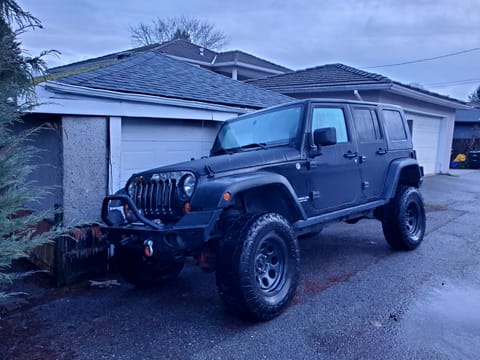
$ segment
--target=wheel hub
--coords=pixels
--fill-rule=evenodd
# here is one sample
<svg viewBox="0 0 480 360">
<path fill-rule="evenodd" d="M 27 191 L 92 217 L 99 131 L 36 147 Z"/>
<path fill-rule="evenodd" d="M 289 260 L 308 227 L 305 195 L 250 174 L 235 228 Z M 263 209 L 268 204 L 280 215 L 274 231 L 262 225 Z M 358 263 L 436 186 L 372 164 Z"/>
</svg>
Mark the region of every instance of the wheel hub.
<svg viewBox="0 0 480 360">
<path fill-rule="evenodd" d="M 281 282 L 283 277 L 285 264 L 285 254 L 283 254 L 282 248 L 275 240 L 264 240 L 257 252 L 255 259 L 255 275 L 257 283 L 260 289 L 265 292 L 269 292 L 274 291 Z"/>
</svg>

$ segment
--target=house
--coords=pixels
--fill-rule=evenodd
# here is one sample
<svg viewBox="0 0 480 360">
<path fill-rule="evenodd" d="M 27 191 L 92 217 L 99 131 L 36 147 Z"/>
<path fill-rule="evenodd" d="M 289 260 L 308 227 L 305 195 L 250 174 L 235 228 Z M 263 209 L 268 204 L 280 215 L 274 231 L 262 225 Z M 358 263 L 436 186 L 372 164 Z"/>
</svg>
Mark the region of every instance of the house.
<svg viewBox="0 0 480 360">
<path fill-rule="evenodd" d="M 423 165 L 426 174 L 446 173 L 449 168 L 451 147 L 456 110 L 471 109 L 466 103 L 455 99 L 392 80 L 382 75 L 364 71 L 341 64 L 328 64 L 325 65 L 262 79 L 252 80 L 249 83 L 296 98 L 320 97 L 325 98 L 360 99 L 368 101 L 381 102 L 399 105 L 404 108 L 408 120 L 419 162 Z"/>
<path fill-rule="evenodd" d="M 52 126 L 35 138 L 36 144 L 41 150 L 39 163 L 49 165 L 40 168 L 35 179 L 41 184 L 54 185 L 52 193 L 42 207 L 62 207 L 64 224 L 85 223 L 100 219 L 101 203 L 105 195 L 119 190 L 132 173 L 151 168 L 207 155 L 220 123 L 225 120 L 253 110 L 291 101 L 290 97 L 238 81 L 164 54 L 155 47 L 147 47 L 137 51 L 99 58 L 50 70 L 50 79 L 36 86 L 39 104 L 26 118 L 25 124 L 29 126 L 47 123 Z"/>
<path fill-rule="evenodd" d="M 452 147 L 452 157 L 455 157 L 458 153 L 466 154 L 470 151 L 475 150 L 480 150 L 480 107 L 468 110 L 458 110 L 456 113 Z"/>
<path fill-rule="evenodd" d="M 99 66 L 110 65 L 120 60 L 145 52 L 154 50 L 175 59 L 183 61 L 212 71 L 232 78 L 236 80 L 242 80 L 255 79 L 292 72 L 292 70 L 287 68 L 238 50 L 222 52 L 216 52 L 182 39 L 174 39 L 174 40 L 159 44 L 154 44 L 127 50 L 54 68 L 49 70 L 50 77 L 62 76 L 66 73 L 73 73 L 87 69 L 92 69 Z"/>
</svg>

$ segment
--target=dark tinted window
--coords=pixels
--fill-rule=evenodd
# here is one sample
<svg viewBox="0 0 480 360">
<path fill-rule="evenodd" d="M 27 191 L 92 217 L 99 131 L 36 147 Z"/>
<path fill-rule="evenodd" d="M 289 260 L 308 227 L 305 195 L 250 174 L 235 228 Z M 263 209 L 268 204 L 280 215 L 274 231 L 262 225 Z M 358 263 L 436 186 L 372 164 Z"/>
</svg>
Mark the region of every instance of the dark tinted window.
<svg viewBox="0 0 480 360">
<path fill-rule="evenodd" d="M 405 140 L 407 139 L 407 135 L 402 118 L 400 112 L 393 110 L 383 110 L 383 114 L 385 123 L 385 128 L 389 138 L 393 141 Z"/>
<path fill-rule="evenodd" d="M 354 112 L 355 125 L 357 132 L 358 137 L 361 142 L 367 142 L 382 139 L 377 116 L 375 111 L 370 109 L 355 109 Z"/>
</svg>

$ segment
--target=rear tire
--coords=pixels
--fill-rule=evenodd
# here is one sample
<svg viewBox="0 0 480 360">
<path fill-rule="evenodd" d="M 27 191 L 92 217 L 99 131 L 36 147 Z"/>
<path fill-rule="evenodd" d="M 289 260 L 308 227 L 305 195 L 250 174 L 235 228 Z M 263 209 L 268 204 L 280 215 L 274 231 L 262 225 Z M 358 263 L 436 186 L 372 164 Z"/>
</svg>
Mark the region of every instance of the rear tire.
<svg viewBox="0 0 480 360">
<path fill-rule="evenodd" d="M 398 250 L 412 250 L 418 247 L 422 241 L 425 233 L 426 225 L 426 218 L 423 200 L 422 196 L 418 189 L 413 187 L 402 187 L 388 205 L 386 205 L 382 221 L 383 232 L 386 240 L 393 249 Z"/>
<path fill-rule="evenodd" d="M 127 248 L 121 248 L 118 254 L 119 268 L 120 272 L 125 280 L 139 288 L 146 288 L 159 286 L 177 277 L 183 268 L 185 263 L 172 260 L 166 260 L 153 257 L 148 257 L 138 250 L 126 247 Z"/>
<path fill-rule="evenodd" d="M 299 271 L 299 251 L 298 242 L 288 221 L 278 214 L 272 213 L 257 215 L 246 215 L 239 218 L 230 229 L 225 237 L 219 244 L 219 251 L 217 259 L 217 285 L 220 296 L 228 308 L 238 314 L 243 315 L 255 320 L 265 321 L 273 318 L 281 313 L 293 297 L 298 283 Z"/>
</svg>

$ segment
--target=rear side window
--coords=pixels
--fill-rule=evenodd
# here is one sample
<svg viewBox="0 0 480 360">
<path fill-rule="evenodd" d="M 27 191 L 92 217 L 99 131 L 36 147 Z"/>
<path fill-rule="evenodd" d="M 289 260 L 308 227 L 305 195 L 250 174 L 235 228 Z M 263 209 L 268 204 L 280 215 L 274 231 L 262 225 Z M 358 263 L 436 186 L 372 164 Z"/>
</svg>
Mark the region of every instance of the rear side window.
<svg viewBox="0 0 480 360">
<path fill-rule="evenodd" d="M 344 112 L 342 108 L 322 108 L 318 107 L 313 109 L 312 130 L 312 134 L 317 129 L 323 128 L 334 127 L 336 130 L 337 143 L 344 143 L 349 141 L 348 136 L 345 118 Z"/>
<path fill-rule="evenodd" d="M 407 133 L 401 115 L 399 111 L 391 110 L 383 110 L 383 114 L 385 127 L 385 129 L 391 141 L 401 141 L 407 139 Z"/>
<path fill-rule="evenodd" d="M 371 109 L 358 109 L 358 108 L 354 110 L 355 129 L 356 127 L 358 137 L 360 142 L 369 142 L 382 139 L 382 134 L 381 134 L 377 115 L 375 111 Z"/>
</svg>

